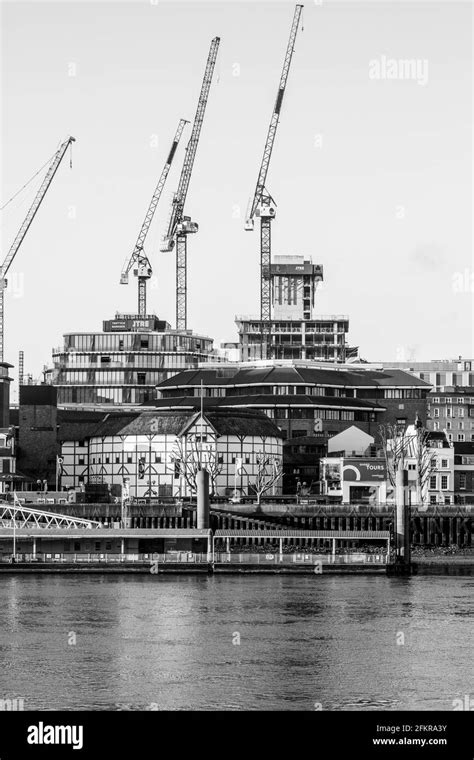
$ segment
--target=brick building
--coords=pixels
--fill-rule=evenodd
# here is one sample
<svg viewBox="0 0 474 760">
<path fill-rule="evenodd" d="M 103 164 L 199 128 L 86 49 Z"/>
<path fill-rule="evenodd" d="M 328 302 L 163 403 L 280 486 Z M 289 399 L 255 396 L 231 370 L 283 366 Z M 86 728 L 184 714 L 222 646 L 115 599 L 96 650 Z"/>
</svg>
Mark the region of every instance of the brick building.
<svg viewBox="0 0 474 760">
<path fill-rule="evenodd" d="M 428 398 L 427 428 L 435 432 L 444 431 L 449 441 L 457 443 L 474 442 L 474 387 L 463 387 L 457 386 L 449 390 L 431 392 Z"/>
</svg>

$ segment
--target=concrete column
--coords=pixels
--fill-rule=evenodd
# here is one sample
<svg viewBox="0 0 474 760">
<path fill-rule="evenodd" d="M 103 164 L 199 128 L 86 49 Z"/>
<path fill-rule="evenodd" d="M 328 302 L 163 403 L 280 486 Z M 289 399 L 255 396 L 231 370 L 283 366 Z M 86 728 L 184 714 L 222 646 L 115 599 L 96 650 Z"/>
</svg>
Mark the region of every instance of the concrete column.
<svg viewBox="0 0 474 760">
<path fill-rule="evenodd" d="M 36 537 L 33 537 L 33 541 L 32 554 L 33 559 L 36 559 L 37 549 L 37 542 Z"/>
<path fill-rule="evenodd" d="M 396 475 L 395 493 L 396 495 L 396 558 L 399 563 L 409 566 L 410 562 L 410 545 L 409 528 L 408 509 L 406 503 L 405 495 L 404 476 L 403 461 L 400 459 Z"/>
<path fill-rule="evenodd" d="M 121 538 L 121 555 L 123 556 L 125 553 L 125 539 L 123 538 Z"/>
<path fill-rule="evenodd" d="M 281 538 L 279 538 L 279 557 L 280 561 L 282 561 L 283 549 L 283 539 Z"/>
<path fill-rule="evenodd" d="M 209 527 L 210 504 L 209 497 L 209 473 L 204 469 L 200 469 L 196 475 L 197 499 L 197 529 L 208 529 Z"/>
<path fill-rule="evenodd" d="M 332 540 L 332 560 L 333 564 L 335 562 L 336 548 L 336 540 L 334 537 Z"/>
<path fill-rule="evenodd" d="M 228 536 L 226 539 L 226 552 L 229 553 L 230 553 L 230 539 Z"/>
</svg>

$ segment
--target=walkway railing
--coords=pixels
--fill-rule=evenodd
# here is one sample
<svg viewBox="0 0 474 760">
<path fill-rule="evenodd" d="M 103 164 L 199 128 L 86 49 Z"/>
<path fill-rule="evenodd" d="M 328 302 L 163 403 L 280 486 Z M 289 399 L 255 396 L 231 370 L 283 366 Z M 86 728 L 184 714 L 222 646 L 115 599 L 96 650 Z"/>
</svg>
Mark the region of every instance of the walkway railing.
<svg viewBox="0 0 474 760">
<path fill-rule="evenodd" d="M 114 565 L 122 563 L 133 563 L 139 565 L 147 565 L 151 567 L 162 564 L 204 564 L 212 561 L 212 555 L 205 553 L 196 553 L 182 551 L 174 553 L 126 553 L 122 554 L 102 553 L 40 553 L 34 554 L 18 553 L 15 558 L 15 563 L 56 563 L 60 564 L 69 563 L 79 564 L 86 563 L 100 563 Z M 371 553 L 325 554 L 289 553 L 238 553 L 216 552 L 214 556 L 214 562 L 219 564 L 240 565 L 244 564 L 271 565 L 341 565 L 354 564 L 383 565 L 387 564 L 387 555 Z M 0 558 L 1 563 L 12 563 L 12 554 L 2 554 Z"/>
<path fill-rule="evenodd" d="M 182 552 L 161 554 L 157 553 L 126 553 L 122 554 L 102 553 L 37 553 L 36 556 L 32 554 L 17 554 L 15 559 L 16 563 L 24 562 L 39 563 L 43 562 L 52 563 L 102 563 L 106 564 L 129 563 L 143 564 L 152 566 L 156 563 L 175 564 L 189 564 L 208 563 L 208 553 Z M 11 562 L 11 554 L 2 554 L 0 558 L 0 562 Z"/>
<path fill-rule="evenodd" d="M 298 553 L 292 554 L 266 553 L 223 553 L 215 553 L 215 563 L 238 564 L 281 565 L 314 565 L 319 564 L 334 565 L 357 564 L 383 565 L 387 564 L 387 554 L 352 553 L 338 555 L 326 554 L 312 554 Z"/>
</svg>

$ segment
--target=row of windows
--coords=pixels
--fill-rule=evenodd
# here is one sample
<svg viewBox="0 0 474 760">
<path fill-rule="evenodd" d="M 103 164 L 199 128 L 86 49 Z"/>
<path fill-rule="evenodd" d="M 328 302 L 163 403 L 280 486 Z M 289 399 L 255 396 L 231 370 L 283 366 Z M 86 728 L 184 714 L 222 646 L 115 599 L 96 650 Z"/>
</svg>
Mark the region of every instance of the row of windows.
<svg viewBox="0 0 474 760">
<path fill-rule="evenodd" d="M 449 490 L 449 475 L 443 475 L 440 476 L 436 475 L 431 475 L 429 481 L 429 486 L 430 490 L 438 490 L 438 482 L 441 490 Z"/>
<path fill-rule="evenodd" d="M 134 372 L 91 370 L 87 371 L 81 370 L 66 370 L 59 373 L 57 379 L 57 384 L 87 384 L 100 386 L 105 385 L 156 385 L 166 379 L 166 373 L 153 371 L 145 372 Z"/>
<path fill-rule="evenodd" d="M 438 373 L 420 372 L 420 378 L 437 386 L 463 386 L 474 387 L 474 373 L 470 372 L 461 373 L 459 372 Z"/>
<path fill-rule="evenodd" d="M 240 458 L 234 452 L 227 455 L 223 453 L 219 453 L 217 457 L 217 463 L 222 464 L 227 463 L 236 464 L 238 458 L 242 459 L 242 464 L 258 464 L 261 452 L 246 452 Z M 91 462 L 92 465 L 101 464 L 133 464 L 135 460 L 132 452 L 126 452 L 123 458 L 118 454 L 113 456 L 109 455 L 92 457 Z M 154 452 L 151 458 L 144 456 L 142 452 L 137 452 L 138 455 L 137 460 L 138 464 L 146 465 L 148 463 L 160 464 L 166 461 L 163 453 Z M 85 457 L 79 455 L 78 462 L 78 466 L 85 466 Z M 271 449 L 266 453 L 271 454 Z"/>
<path fill-rule="evenodd" d="M 125 334 L 117 333 L 101 333 L 97 334 L 65 335 L 64 349 L 75 349 L 81 351 L 120 351 L 134 349 L 146 349 L 162 351 L 169 351 L 186 350 L 211 352 L 213 345 L 212 339 L 207 339 L 190 336 L 168 335 L 164 334 L 134 333 Z"/>
<path fill-rule="evenodd" d="M 367 412 L 348 410 L 318 409 L 309 409 L 297 408 L 283 409 L 278 408 L 274 409 L 266 409 L 265 412 L 269 417 L 276 420 L 287 419 L 303 419 L 314 420 L 316 419 L 329 420 L 369 421 L 369 413 L 373 418 L 373 413 Z"/>
<path fill-rule="evenodd" d="M 209 358 L 208 354 L 196 353 L 156 353 L 151 351 L 144 353 L 128 352 L 104 354 L 93 354 L 70 352 L 55 355 L 55 367 L 59 369 L 87 368 L 95 371 L 99 368 L 106 369 L 110 367 L 125 368 L 143 367 L 152 369 L 165 367 L 169 366 L 187 368 L 187 365 L 194 365 L 200 361 L 204 361 Z"/>
<path fill-rule="evenodd" d="M 58 403 L 63 405 L 80 403 L 85 404 L 139 404 L 154 399 L 156 394 L 152 388 L 110 388 L 104 387 L 88 388 L 70 387 L 72 388 L 58 387 Z"/>
<path fill-rule="evenodd" d="M 430 398 L 430 401 L 435 404 L 445 404 L 449 405 L 454 403 L 461 404 L 467 403 L 470 404 L 474 404 L 474 397 L 464 397 L 436 397 Z"/>
<path fill-rule="evenodd" d="M 456 408 L 448 407 L 443 410 L 438 409 L 436 406 L 433 410 L 433 414 L 434 418 L 438 418 L 441 416 L 448 418 L 456 418 L 454 417 L 463 418 L 465 415 L 465 411 L 463 407 Z M 469 410 L 469 416 L 474 416 L 474 408 Z M 440 413 L 443 412 L 443 414 Z"/>
<path fill-rule="evenodd" d="M 422 398 L 422 389 L 385 389 L 383 397 L 389 399 L 395 398 L 400 399 L 417 399 Z"/>
<path fill-rule="evenodd" d="M 337 323 L 330 322 L 330 323 L 298 322 L 292 321 L 290 322 L 275 322 L 271 324 L 271 333 L 302 333 L 303 329 L 306 334 L 310 333 L 327 334 L 344 333 L 348 331 L 348 323 L 341 322 Z M 245 323 L 240 329 L 240 333 L 253 333 L 260 334 L 262 330 L 261 323 Z"/>
<path fill-rule="evenodd" d="M 303 395 L 337 397 L 354 397 L 355 391 L 351 389 L 327 388 L 316 386 L 296 386 L 291 385 L 287 386 L 280 385 L 276 386 L 263 385 L 261 386 L 245 386 L 218 388 L 203 388 L 203 395 L 209 397 L 218 397 L 248 395 Z M 164 393 L 164 397 L 179 395 L 191 395 L 188 385 L 186 388 L 172 389 Z M 197 387 L 193 390 L 194 396 L 201 396 L 201 389 Z"/>
</svg>

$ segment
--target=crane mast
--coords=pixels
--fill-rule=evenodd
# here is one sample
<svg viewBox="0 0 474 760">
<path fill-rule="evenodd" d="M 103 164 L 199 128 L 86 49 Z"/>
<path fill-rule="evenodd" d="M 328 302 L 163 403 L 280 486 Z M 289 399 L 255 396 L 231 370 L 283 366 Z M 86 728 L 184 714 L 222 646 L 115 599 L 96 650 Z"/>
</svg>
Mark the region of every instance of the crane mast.
<svg viewBox="0 0 474 760">
<path fill-rule="evenodd" d="M 6 275 L 40 206 L 56 172 L 69 146 L 75 141 L 75 137 L 69 136 L 61 145 L 55 154 L 40 187 L 14 240 L 0 268 L 0 361 L 3 361 L 4 355 L 4 295 L 7 284 Z"/>
<path fill-rule="evenodd" d="M 220 37 L 215 37 L 212 41 L 209 51 L 191 135 L 185 151 L 185 156 L 177 192 L 174 194 L 168 228 L 162 242 L 161 251 L 172 251 L 176 243 L 176 329 L 185 331 L 187 324 L 187 235 L 198 231 L 198 224 L 192 221 L 190 217 L 184 215 L 184 208 L 203 121 L 220 41 Z"/>
<path fill-rule="evenodd" d="M 144 244 L 147 235 L 173 160 L 177 148 L 184 128 L 188 121 L 184 119 L 180 119 L 167 159 L 154 192 L 134 248 L 130 256 L 126 261 L 123 267 L 120 279 L 120 284 L 128 284 L 128 277 L 130 271 L 135 264 L 134 274 L 138 279 L 138 313 L 141 317 L 146 315 L 146 282 L 152 275 L 152 268 L 149 260 L 144 251 Z"/>
<path fill-rule="evenodd" d="M 303 6 L 297 3 L 295 10 L 285 56 L 276 99 L 268 131 L 254 195 L 250 204 L 245 224 L 245 229 L 251 232 L 254 228 L 254 217 L 260 217 L 260 319 L 262 323 L 262 358 L 266 358 L 270 330 L 271 308 L 270 280 L 271 270 L 271 222 L 276 214 L 276 203 L 266 187 L 266 180 L 280 115 L 283 98 L 285 91 Z"/>
</svg>

